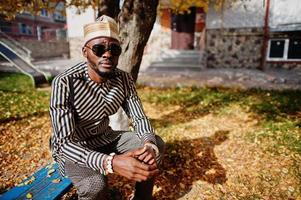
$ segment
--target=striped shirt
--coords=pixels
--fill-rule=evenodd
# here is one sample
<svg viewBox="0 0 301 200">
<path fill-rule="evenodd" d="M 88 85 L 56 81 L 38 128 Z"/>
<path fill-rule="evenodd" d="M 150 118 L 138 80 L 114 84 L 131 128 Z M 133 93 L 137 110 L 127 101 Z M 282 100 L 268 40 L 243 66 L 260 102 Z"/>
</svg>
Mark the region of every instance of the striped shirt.
<svg viewBox="0 0 301 200">
<path fill-rule="evenodd" d="M 51 149 L 54 160 L 59 164 L 62 175 L 64 175 L 64 164 L 66 159 L 83 166 L 91 168 L 104 174 L 103 162 L 108 156 L 95 150 L 110 143 L 118 137 L 109 125 L 109 116 L 114 114 L 121 106 L 132 121 L 136 133 L 143 142 L 149 141 L 156 144 L 154 131 L 143 110 L 142 104 L 137 94 L 134 82 L 130 75 L 123 71 L 116 69 L 115 77 L 108 80 L 104 83 L 99 84 L 90 79 L 88 72 L 88 68 L 87 63 L 82 62 L 67 70 L 61 74 L 55 77 L 52 83 L 52 89 L 50 107 L 50 114 L 53 133 L 51 137 Z"/>
</svg>

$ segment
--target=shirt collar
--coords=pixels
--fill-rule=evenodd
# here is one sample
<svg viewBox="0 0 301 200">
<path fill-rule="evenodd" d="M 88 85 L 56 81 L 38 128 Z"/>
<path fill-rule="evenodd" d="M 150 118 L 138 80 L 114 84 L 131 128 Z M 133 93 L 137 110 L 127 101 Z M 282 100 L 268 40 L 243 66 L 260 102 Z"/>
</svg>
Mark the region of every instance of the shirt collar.
<svg viewBox="0 0 301 200">
<path fill-rule="evenodd" d="M 84 79 L 89 82 L 92 82 L 93 84 L 100 85 L 106 85 L 110 84 L 111 80 L 109 79 L 104 83 L 97 83 L 91 79 L 88 73 L 88 65 L 86 61 L 84 71 Z"/>
</svg>

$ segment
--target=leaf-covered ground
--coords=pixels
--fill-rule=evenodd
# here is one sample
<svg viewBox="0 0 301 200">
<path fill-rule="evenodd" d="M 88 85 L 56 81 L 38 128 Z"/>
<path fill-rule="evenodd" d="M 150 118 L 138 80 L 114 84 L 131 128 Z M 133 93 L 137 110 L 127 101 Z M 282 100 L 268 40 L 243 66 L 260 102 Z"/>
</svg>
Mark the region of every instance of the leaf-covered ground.
<svg viewBox="0 0 301 200">
<path fill-rule="evenodd" d="M 161 175 L 157 179 L 153 195 L 158 199 L 189 199 L 251 199 L 301 199 L 301 108 L 301 91 L 285 91 L 281 92 L 250 90 L 242 91 L 228 89 L 188 88 L 181 88 L 161 89 L 141 87 L 139 90 L 145 109 L 157 132 L 166 142 L 167 146 Z M 49 99 L 49 90 L 41 91 L 32 90 L 30 92 L 22 90 L 24 95 L 34 99 L 26 104 L 27 109 L 23 109 L 22 99 L 27 102 L 26 98 L 22 98 L 13 109 L 9 107 L 1 108 L 0 123 L 0 153 L 1 163 L 0 186 L 2 191 L 17 184 L 23 179 L 42 166 L 51 161 L 48 149 L 48 139 L 51 133 L 49 118 L 46 112 Z M 127 197 L 131 192 L 134 185 L 117 176 L 112 176 L 109 181 Z M 0 84 L 0 92 L 11 96 L 14 103 L 14 95 L 18 96 L 15 91 L 4 90 Z M 41 98 L 38 102 L 48 102 L 37 108 L 35 98 Z M 0 95 L 1 105 L 5 104 L 3 95 Z M 3 113 L 14 113 L 8 117 Z"/>
</svg>

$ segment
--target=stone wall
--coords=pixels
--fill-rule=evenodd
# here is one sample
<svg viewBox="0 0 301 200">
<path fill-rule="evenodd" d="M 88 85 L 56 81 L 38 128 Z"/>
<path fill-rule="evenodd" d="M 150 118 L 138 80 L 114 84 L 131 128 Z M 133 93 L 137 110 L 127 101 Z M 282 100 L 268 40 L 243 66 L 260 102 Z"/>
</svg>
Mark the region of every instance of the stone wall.
<svg viewBox="0 0 301 200">
<path fill-rule="evenodd" d="M 260 68 L 262 56 L 261 52 L 263 43 L 263 28 L 243 28 L 239 29 L 229 28 L 224 28 L 222 29 L 206 29 L 206 47 L 207 67 L 212 68 Z M 301 62 L 285 61 L 266 61 L 264 69 L 276 68 L 291 69 L 301 69 Z M 287 35 L 270 33 L 270 38 L 289 38 Z"/>
<path fill-rule="evenodd" d="M 66 58 L 69 57 L 69 43 L 65 41 L 49 41 L 51 42 L 42 41 L 44 42 L 38 41 L 24 40 L 26 41 L 17 41 L 20 43 L 31 51 L 31 55 L 34 60 L 37 59 L 43 59 L 51 57 L 62 57 Z"/>
<path fill-rule="evenodd" d="M 260 66 L 261 56 L 261 50 L 263 41 L 262 28 L 249 28 L 237 29 L 225 28 L 223 29 L 207 29 L 206 34 L 206 49 L 207 63 L 207 67 L 212 68 L 257 68 Z"/>
<path fill-rule="evenodd" d="M 266 68 L 275 68 L 290 69 L 296 69 L 301 70 L 301 64 L 300 60 L 299 62 L 292 62 L 294 61 L 289 62 L 285 62 L 281 61 L 283 62 L 279 61 L 281 62 L 267 62 L 266 64 Z"/>
</svg>

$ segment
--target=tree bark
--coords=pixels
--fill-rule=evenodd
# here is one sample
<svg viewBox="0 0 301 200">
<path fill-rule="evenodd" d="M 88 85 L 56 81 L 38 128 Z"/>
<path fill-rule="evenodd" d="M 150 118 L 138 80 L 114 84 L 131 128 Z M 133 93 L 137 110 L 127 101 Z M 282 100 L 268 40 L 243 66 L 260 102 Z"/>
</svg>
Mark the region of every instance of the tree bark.
<svg viewBox="0 0 301 200">
<path fill-rule="evenodd" d="M 156 19 L 157 12 L 158 0 L 125 0 L 124 4 L 118 17 L 120 31 L 120 35 L 123 52 L 119 59 L 119 63 L 118 67 L 123 70 L 132 74 L 134 80 L 136 81 L 137 79 L 145 46 L 148 40 L 154 24 Z"/>
<path fill-rule="evenodd" d="M 115 20 L 119 20 L 117 18 L 120 11 L 119 6 L 119 0 L 101 0 L 99 1 L 98 10 L 98 14 L 97 18 L 101 16 L 102 15 L 106 15 L 111 17 L 115 19 Z"/>
</svg>

